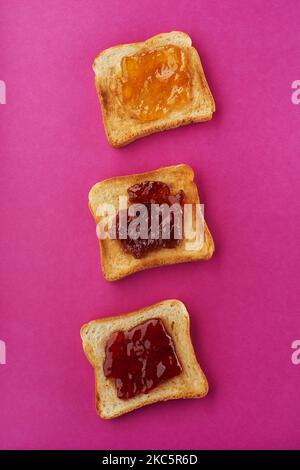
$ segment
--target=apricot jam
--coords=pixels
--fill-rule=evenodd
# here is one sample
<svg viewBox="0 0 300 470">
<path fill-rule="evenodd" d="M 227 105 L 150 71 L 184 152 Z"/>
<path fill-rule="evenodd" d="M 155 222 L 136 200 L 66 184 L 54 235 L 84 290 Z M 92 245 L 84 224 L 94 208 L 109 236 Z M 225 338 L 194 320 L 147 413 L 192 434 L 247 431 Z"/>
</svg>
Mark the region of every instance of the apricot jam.
<svg viewBox="0 0 300 470">
<path fill-rule="evenodd" d="M 123 57 L 121 64 L 122 75 L 121 80 L 121 96 L 123 104 L 129 108 L 134 117 L 141 121 L 145 122 L 155 120 L 164 117 L 170 112 L 181 108 L 189 102 L 191 95 L 191 79 L 188 70 L 188 58 L 185 50 L 173 45 L 159 47 L 159 49 L 145 51 L 131 56 Z"/>
<path fill-rule="evenodd" d="M 163 382 L 176 376 L 182 372 L 182 368 L 177 357 L 172 339 L 167 332 L 161 319 L 154 318 L 138 325 L 128 331 L 118 331 L 113 333 L 108 339 L 105 350 L 105 359 L 103 368 L 105 377 L 114 379 L 118 397 L 122 399 L 128 399 L 143 393 L 145 394 Z"/>
<path fill-rule="evenodd" d="M 171 194 L 169 186 L 163 182 L 155 181 L 145 181 L 134 185 L 127 190 L 130 204 L 144 204 L 147 209 L 146 218 L 148 229 L 148 237 L 144 238 L 140 237 L 136 239 L 132 238 L 128 229 L 134 218 L 127 213 L 127 224 L 126 231 L 123 235 L 119 222 L 119 214 L 116 221 L 117 234 L 124 251 L 139 259 L 148 254 L 148 252 L 162 248 L 174 248 L 179 245 L 180 239 L 175 238 L 175 229 L 180 221 L 176 219 L 172 211 L 170 215 L 170 234 L 169 238 L 163 238 L 163 225 L 164 221 L 161 213 L 159 216 L 158 238 L 151 238 L 151 204 L 166 204 L 170 206 L 174 204 L 179 204 L 180 208 L 180 215 L 182 220 L 184 198 L 185 196 L 182 190 L 174 195 Z"/>
</svg>

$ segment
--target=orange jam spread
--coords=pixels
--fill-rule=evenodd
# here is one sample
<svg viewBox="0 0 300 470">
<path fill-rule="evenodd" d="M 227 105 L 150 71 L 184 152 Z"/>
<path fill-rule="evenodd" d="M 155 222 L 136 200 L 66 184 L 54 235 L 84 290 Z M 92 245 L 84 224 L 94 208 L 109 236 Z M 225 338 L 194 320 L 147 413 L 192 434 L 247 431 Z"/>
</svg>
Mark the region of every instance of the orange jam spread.
<svg viewBox="0 0 300 470">
<path fill-rule="evenodd" d="M 187 69 L 187 55 L 185 50 L 173 45 L 163 46 L 154 50 L 145 51 L 131 56 L 123 57 L 121 64 L 122 73 L 121 82 L 121 96 L 123 104 L 129 108 L 134 117 L 144 122 L 155 120 L 165 116 L 167 113 L 180 108 L 188 103 L 190 99 L 191 89 L 191 78 Z"/>
</svg>

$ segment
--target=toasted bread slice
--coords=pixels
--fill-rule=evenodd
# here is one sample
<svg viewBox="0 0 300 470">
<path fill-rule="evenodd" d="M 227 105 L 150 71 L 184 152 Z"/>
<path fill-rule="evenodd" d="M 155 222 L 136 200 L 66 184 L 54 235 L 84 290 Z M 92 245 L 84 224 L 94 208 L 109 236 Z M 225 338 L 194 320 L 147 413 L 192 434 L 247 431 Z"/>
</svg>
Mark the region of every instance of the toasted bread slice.
<svg viewBox="0 0 300 470">
<path fill-rule="evenodd" d="M 99 415 L 105 419 L 114 418 L 146 405 L 161 401 L 182 398 L 197 398 L 204 397 L 208 392 L 208 382 L 197 361 L 190 336 L 190 326 L 189 315 L 184 304 L 178 300 L 166 300 L 154 305 L 124 315 L 92 321 L 81 328 L 81 334 L 84 352 L 95 370 L 96 390 L 96 409 Z M 132 398 L 125 400 L 118 398 L 114 381 L 106 378 L 103 371 L 103 366 L 105 358 L 105 345 L 111 334 L 117 331 L 126 331 L 152 318 L 158 318 L 162 320 L 167 332 L 172 338 L 176 353 L 183 371 L 177 376 L 162 383 L 146 394 L 140 394 Z"/>
<path fill-rule="evenodd" d="M 109 48 L 100 53 L 96 58 L 93 65 L 96 87 L 101 105 L 104 125 L 108 139 L 112 146 L 119 147 L 126 145 L 137 139 L 152 133 L 169 129 L 192 123 L 210 120 L 215 110 L 215 103 L 207 82 L 198 53 L 192 45 L 191 39 L 186 33 L 174 31 L 157 35 L 143 42 L 121 45 Z M 187 55 L 187 69 L 190 77 L 191 87 L 191 96 L 188 102 L 178 109 L 172 109 L 159 119 L 144 122 L 131 115 L 118 97 L 118 84 L 122 75 L 121 66 L 122 59 L 138 53 L 172 45 L 183 49 Z"/>
<path fill-rule="evenodd" d="M 174 248 L 162 248 L 158 250 L 150 252 L 141 259 L 136 259 L 130 254 L 126 253 L 118 240 L 110 239 L 100 239 L 101 264 L 104 277 L 109 281 L 114 281 L 139 271 L 158 266 L 174 264 L 185 262 L 209 259 L 213 255 L 214 249 L 214 244 L 213 239 L 207 226 L 203 218 L 203 239 L 200 243 L 190 247 L 190 242 L 186 239 L 181 240 L 178 246 Z M 89 207 L 96 224 L 102 219 L 97 214 L 97 209 L 102 204 L 113 204 L 117 210 L 118 204 L 119 196 L 127 196 L 127 189 L 134 184 L 148 180 L 165 182 L 169 187 L 173 195 L 182 189 L 185 194 L 185 203 L 190 204 L 195 204 L 199 203 L 199 197 L 197 187 L 194 182 L 194 173 L 191 167 L 183 164 L 179 165 L 161 168 L 157 170 L 145 173 L 111 178 L 98 183 L 93 186 L 89 193 Z M 196 216 L 194 211 L 193 216 L 193 225 L 195 228 L 195 222 Z"/>
</svg>

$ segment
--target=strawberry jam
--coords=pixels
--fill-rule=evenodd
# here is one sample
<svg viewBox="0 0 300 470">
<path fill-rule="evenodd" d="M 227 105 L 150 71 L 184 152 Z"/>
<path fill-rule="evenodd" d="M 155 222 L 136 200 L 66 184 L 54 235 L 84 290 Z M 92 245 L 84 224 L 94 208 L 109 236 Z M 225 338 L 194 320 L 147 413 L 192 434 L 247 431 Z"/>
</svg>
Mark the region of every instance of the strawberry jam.
<svg viewBox="0 0 300 470">
<path fill-rule="evenodd" d="M 141 235 L 137 238 L 132 238 L 130 231 L 130 224 L 136 217 L 130 216 L 127 210 L 127 225 L 125 231 L 122 230 L 119 223 L 119 215 L 117 218 L 117 234 L 124 251 L 138 259 L 143 257 L 150 251 L 156 250 L 162 248 L 174 248 L 179 244 L 180 240 L 176 235 L 180 230 L 180 225 L 182 221 L 184 198 L 185 196 L 182 190 L 173 196 L 168 185 L 159 181 L 145 181 L 132 186 L 127 190 L 130 204 L 144 204 L 146 211 L 143 217 L 147 224 L 148 230 L 145 237 Z M 167 217 L 164 218 L 161 212 L 158 217 L 158 231 L 155 237 L 152 232 L 151 222 L 152 204 L 172 206 L 176 204 L 179 210 L 177 219 L 174 215 L 174 212 L 170 211 L 169 227 L 168 236 L 164 237 L 164 227 L 167 222 Z"/>
<path fill-rule="evenodd" d="M 128 190 L 129 199 L 131 203 L 140 203 L 147 204 L 156 203 L 160 204 L 169 202 L 170 190 L 169 186 L 167 184 L 157 181 L 146 181 L 144 182 L 138 183 L 130 187 Z"/>
<path fill-rule="evenodd" d="M 180 374 L 182 369 L 176 354 L 172 339 L 168 334 L 161 319 L 154 318 L 138 325 L 128 331 L 118 331 L 113 333 L 109 338 L 106 345 L 105 354 L 105 359 L 103 368 L 105 377 L 114 379 L 117 391 L 117 396 L 121 399 L 128 399 L 142 393 L 146 394 L 163 382 Z"/>
</svg>

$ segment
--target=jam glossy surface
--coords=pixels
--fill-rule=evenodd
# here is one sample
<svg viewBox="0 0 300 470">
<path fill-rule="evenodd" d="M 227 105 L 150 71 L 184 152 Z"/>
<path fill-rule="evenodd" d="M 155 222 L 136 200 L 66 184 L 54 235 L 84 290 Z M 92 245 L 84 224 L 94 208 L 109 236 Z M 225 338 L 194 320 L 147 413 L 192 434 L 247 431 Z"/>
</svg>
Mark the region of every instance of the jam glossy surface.
<svg viewBox="0 0 300 470">
<path fill-rule="evenodd" d="M 162 182 L 158 181 L 143 181 L 145 182 L 138 183 L 132 186 L 127 190 L 130 203 L 154 204 L 166 204 L 171 205 L 175 203 L 183 204 L 184 198 L 184 193 L 181 189 L 176 195 L 171 195 L 170 189 L 168 185 Z"/>
<path fill-rule="evenodd" d="M 146 393 L 165 381 L 180 374 L 182 369 L 176 354 L 172 339 L 168 334 L 161 319 L 154 318 L 140 324 L 128 331 L 118 331 L 112 334 L 107 342 L 105 352 L 106 354 L 103 369 L 106 377 L 114 379 L 117 391 L 117 396 L 122 399 L 129 399 L 139 394 Z"/>
<path fill-rule="evenodd" d="M 171 194 L 169 186 L 163 182 L 155 181 L 146 181 L 134 185 L 128 189 L 129 200 L 131 204 L 144 204 L 148 210 L 146 215 L 148 227 L 148 237 L 134 239 L 130 237 L 130 231 L 126 231 L 126 238 L 119 236 L 121 245 L 126 252 L 139 259 L 148 254 L 148 252 L 162 248 L 174 248 L 179 244 L 180 240 L 175 237 L 175 225 L 178 224 L 178 219 L 175 218 L 172 211 L 170 215 L 170 234 L 169 238 L 163 238 L 163 227 L 164 221 L 161 213 L 159 217 L 159 234 L 157 238 L 151 238 L 151 204 L 166 204 L 170 206 L 178 203 L 181 217 L 182 217 L 182 209 L 184 201 L 184 193 L 181 189 L 175 196 Z M 127 212 L 127 228 L 130 224 L 135 218 L 131 216 Z M 119 215 L 117 218 L 117 235 L 121 233 L 119 221 Z"/>
<path fill-rule="evenodd" d="M 173 45 L 159 47 L 159 49 L 145 51 L 131 56 L 123 57 L 121 64 L 122 73 L 121 84 L 121 95 L 123 104 L 129 108 L 134 116 L 141 121 L 152 121 L 163 117 L 171 111 L 179 109 L 190 101 L 191 87 L 191 79 L 187 69 L 187 63 L 188 59 L 185 50 Z"/>
</svg>

